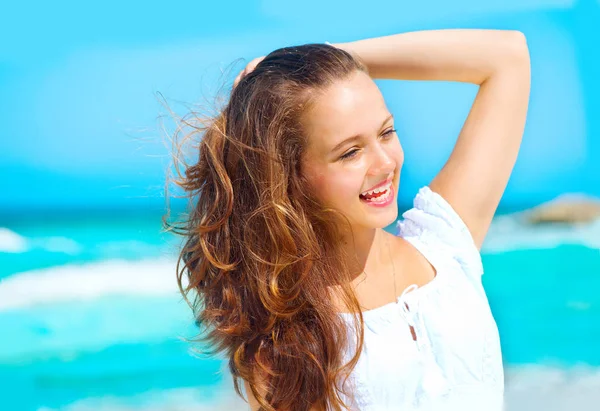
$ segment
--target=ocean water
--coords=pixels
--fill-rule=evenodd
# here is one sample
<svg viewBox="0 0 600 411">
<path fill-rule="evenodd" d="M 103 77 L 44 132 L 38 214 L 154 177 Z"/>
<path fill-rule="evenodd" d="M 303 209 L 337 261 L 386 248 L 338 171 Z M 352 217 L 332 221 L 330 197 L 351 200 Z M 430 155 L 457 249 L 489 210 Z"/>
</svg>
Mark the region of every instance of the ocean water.
<svg viewBox="0 0 600 411">
<path fill-rule="evenodd" d="M 248 408 L 234 393 L 226 362 L 219 358 L 205 358 L 193 351 L 189 342 L 197 333 L 191 311 L 179 294 L 175 279 L 174 258 L 179 239 L 160 232 L 160 215 L 116 216 L 112 214 L 56 218 L 34 218 L 6 221 L 0 229 L 0 410 L 243 410 Z M 500 331 L 506 372 L 507 410 L 598 410 L 600 402 L 600 222 L 575 227 L 552 225 L 534 228 L 523 226 L 515 216 L 499 216 L 494 220 L 482 251 L 485 273 L 483 280 Z"/>
</svg>

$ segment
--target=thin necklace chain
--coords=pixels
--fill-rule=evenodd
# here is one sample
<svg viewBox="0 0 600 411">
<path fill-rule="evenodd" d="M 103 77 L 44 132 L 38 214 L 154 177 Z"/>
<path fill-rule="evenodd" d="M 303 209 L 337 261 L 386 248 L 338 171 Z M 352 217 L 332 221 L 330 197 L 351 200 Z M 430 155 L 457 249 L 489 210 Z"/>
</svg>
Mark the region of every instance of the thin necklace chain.
<svg viewBox="0 0 600 411">
<path fill-rule="evenodd" d="M 392 256 L 391 249 L 389 242 L 389 236 L 387 240 L 387 245 L 391 263 L 392 265 L 392 271 L 394 290 L 394 303 L 398 303 L 397 289 L 396 286 L 396 276 L 395 267 Z M 366 278 L 368 275 L 364 269 L 363 272 Z"/>
</svg>

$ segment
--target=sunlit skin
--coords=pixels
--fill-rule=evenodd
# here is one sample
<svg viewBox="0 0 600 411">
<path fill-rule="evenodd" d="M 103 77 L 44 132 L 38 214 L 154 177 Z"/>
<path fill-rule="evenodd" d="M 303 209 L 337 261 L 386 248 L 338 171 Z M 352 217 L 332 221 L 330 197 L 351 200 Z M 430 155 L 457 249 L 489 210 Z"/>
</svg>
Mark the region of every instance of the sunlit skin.
<svg viewBox="0 0 600 411">
<path fill-rule="evenodd" d="M 333 84 L 319 96 L 311 111 L 305 114 L 304 118 L 308 141 L 302 165 L 303 172 L 319 199 L 341 212 L 350 220 L 355 243 L 351 244 L 350 235 L 345 242 L 351 255 L 357 255 L 358 266 L 354 267 L 358 275 L 362 270 L 376 272 L 385 265 L 389 266 L 389 254 L 382 239 L 391 235 L 382 230 L 398 218 L 397 195 L 404 154 L 394 127 L 394 120 L 377 85 L 367 74 L 358 71 L 350 77 Z M 382 208 L 372 206 L 359 199 L 359 194 L 386 180 L 392 175 L 393 198 L 390 205 Z M 350 137 L 359 135 L 358 139 L 345 143 L 336 150 L 332 150 L 336 145 Z"/>
</svg>

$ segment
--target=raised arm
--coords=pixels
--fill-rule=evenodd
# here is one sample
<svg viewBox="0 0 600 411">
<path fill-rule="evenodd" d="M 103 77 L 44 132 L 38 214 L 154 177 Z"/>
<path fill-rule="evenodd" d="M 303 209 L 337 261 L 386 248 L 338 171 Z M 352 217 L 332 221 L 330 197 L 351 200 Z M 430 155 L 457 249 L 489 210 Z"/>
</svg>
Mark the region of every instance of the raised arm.
<svg viewBox="0 0 600 411">
<path fill-rule="evenodd" d="M 445 198 L 466 223 L 478 248 L 480 248 L 507 184 L 517 158 L 525 124 L 530 88 L 530 69 L 529 54 L 525 36 L 517 31 L 457 29 L 412 32 L 345 43 L 339 43 L 334 46 L 356 53 L 365 61 L 373 78 L 420 80 L 437 80 L 469 82 L 480 86 L 472 107 L 448 161 L 430 184 L 430 188 Z"/>
</svg>

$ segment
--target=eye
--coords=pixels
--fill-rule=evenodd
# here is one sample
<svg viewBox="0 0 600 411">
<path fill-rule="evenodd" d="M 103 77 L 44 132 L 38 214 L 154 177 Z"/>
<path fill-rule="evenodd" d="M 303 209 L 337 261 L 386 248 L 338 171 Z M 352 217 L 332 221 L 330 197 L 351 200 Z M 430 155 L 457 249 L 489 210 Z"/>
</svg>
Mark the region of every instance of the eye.
<svg viewBox="0 0 600 411">
<path fill-rule="evenodd" d="M 397 130 L 395 129 L 391 129 L 387 131 L 382 135 L 386 136 L 386 138 L 391 138 L 391 136 L 395 133 L 396 133 Z"/>
<path fill-rule="evenodd" d="M 349 159 L 353 157 L 358 151 L 358 149 L 354 149 L 341 156 L 340 159 L 343 160 Z"/>
<path fill-rule="evenodd" d="M 353 158 L 359 150 L 355 149 L 348 152 L 340 157 L 340 160 L 347 160 Z M 389 140 L 394 134 L 398 130 L 394 129 L 391 129 L 384 132 L 382 136 L 387 140 Z"/>
</svg>

